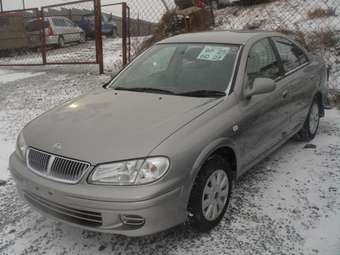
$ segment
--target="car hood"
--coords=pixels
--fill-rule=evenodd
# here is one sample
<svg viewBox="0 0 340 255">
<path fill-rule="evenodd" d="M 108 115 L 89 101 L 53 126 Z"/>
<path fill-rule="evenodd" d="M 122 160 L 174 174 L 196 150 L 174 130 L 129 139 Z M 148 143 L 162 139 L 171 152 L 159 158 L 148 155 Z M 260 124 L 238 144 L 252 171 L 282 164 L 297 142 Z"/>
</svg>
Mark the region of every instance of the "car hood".
<svg viewBox="0 0 340 255">
<path fill-rule="evenodd" d="M 62 156 L 87 161 L 93 164 L 145 157 L 158 145 L 177 130 L 219 103 L 223 99 L 199 98 L 123 91 L 107 90 L 103 89 L 75 99 L 55 108 L 35 119 L 25 127 L 23 133 L 28 146 Z"/>
</svg>

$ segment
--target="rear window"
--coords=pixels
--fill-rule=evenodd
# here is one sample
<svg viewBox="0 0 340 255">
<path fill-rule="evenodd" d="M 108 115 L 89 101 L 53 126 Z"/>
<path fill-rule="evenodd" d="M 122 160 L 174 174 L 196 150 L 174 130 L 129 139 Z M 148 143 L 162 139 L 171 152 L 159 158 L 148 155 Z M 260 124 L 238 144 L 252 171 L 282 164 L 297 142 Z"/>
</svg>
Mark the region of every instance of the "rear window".
<svg viewBox="0 0 340 255">
<path fill-rule="evenodd" d="M 38 20 L 33 20 L 35 21 L 28 22 L 26 25 L 26 31 L 28 32 L 32 32 L 39 31 L 40 29 L 40 25 L 41 27 L 40 23 L 42 23 Z M 49 21 L 45 21 L 44 23 L 44 27 L 45 29 L 49 27 Z"/>
<path fill-rule="evenodd" d="M 8 29 L 10 24 L 9 19 L 8 17 L 0 17 L 0 32 L 4 32 L 8 30 L 6 29 Z"/>
</svg>

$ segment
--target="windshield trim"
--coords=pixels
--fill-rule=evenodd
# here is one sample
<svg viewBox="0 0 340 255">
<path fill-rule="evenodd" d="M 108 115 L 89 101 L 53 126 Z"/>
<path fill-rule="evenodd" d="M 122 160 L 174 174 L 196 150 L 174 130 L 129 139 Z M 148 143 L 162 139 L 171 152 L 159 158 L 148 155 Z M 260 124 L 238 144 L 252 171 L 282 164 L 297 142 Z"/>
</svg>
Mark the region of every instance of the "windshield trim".
<svg viewBox="0 0 340 255">
<path fill-rule="evenodd" d="M 152 48 L 157 46 L 160 45 L 168 45 L 189 44 L 201 44 L 218 45 L 231 46 L 238 47 L 237 52 L 235 59 L 231 77 L 229 82 L 225 90 L 224 91 L 227 97 L 231 91 L 232 85 L 235 81 L 236 74 L 237 68 L 241 54 L 242 45 L 240 44 L 217 43 L 209 43 L 201 42 L 197 43 L 197 42 L 193 43 L 189 42 L 179 42 L 177 43 L 173 42 L 171 43 L 158 43 L 142 52 L 141 54 L 136 57 L 129 63 L 119 71 L 109 83 L 105 87 L 105 89 L 113 89 L 119 85 L 114 86 L 114 83 L 122 74 L 125 71 L 137 60 L 145 54 L 149 52 Z M 177 94 L 173 94 L 174 96 Z"/>
</svg>

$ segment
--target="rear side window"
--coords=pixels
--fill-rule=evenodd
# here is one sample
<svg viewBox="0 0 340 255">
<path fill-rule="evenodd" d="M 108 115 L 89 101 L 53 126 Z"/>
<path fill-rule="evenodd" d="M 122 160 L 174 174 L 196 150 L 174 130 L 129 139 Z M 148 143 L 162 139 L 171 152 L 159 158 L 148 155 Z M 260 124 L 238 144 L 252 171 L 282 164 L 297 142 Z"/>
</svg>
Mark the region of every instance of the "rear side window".
<svg viewBox="0 0 340 255">
<path fill-rule="evenodd" d="M 26 31 L 28 32 L 32 32 L 39 31 L 41 25 L 39 20 L 33 20 L 35 21 L 28 22 L 26 25 Z M 45 21 L 44 23 L 44 27 L 45 29 L 49 27 L 49 21 Z"/>
<path fill-rule="evenodd" d="M 73 22 L 70 20 L 65 19 L 64 21 L 66 25 L 66 26 L 73 27 L 75 26 Z"/>
<path fill-rule="evenodd" d="M 251 86 L 256 78 L 269 78 L 274 80 L 280 76 L 280 65 L 278 60 L 275 55 L 274 51 L 270 42 L 268 39 L 263 39 L 258 42 L 254 44 L 249 53 L 247 63 L 247 86 Z"/>
<path fill-rule="evenodd" d="M 278 37 L 274 37 L 273 40 L 277 48 L 281 58 L 283 66 L 286 72 L 288 72 L 298 67 L 303 64 L 307 63 L 308 59 L 306 55 L 302 49 L 292 42 L 284 38 Z"/>
<path fill-rule="evenodd" d="M 53 21 L 53 23 L 54 25 L 59 27 L 63 27 L 67 26 L 67 25 L 64 19 L 58 19 L 54 18 Z"/>
</svg>

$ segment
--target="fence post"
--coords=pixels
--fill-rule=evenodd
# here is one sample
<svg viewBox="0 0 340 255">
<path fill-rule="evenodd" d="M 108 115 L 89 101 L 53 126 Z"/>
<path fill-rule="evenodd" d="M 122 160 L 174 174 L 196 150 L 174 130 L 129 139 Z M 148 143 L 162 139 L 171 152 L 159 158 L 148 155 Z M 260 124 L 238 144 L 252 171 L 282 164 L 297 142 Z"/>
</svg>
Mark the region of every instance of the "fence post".
<svg viewBox="0 0 340 255">
<path fill-rule="evenodd" d="M 0 9 L 2 13 L 3 11 L 3 5 L 2 0 L 0 0 Z"/>
<path fill-rule="evenodd" d="M 40 18 L 41 22 L 40 23 L 40 31 L 41 45 L 41 49 L 43 65 L 46 65 L 47 61 L 46 54 L 46 40 L 45 23 L 44 12 L 44 8 L 41 8 L 40 14 Z M 39 20 L 39 12 L 37 9 L 36 15 Z"/>
<path fill-rule="evenodd" d="M 122 5 L 122 40 L 123 62 L 123 66 L 126 66 L 127 64 L 127 6 L 126 2 L 123 2 Z"/>
<path fill-rule="evenodd" d="M 127 6 L 128 13 L 127 18 L 128 19 L 127 23 L 128 27 L 127 32 L 128 30 L 127 34 L 128 38 L 128 62 L 132 61 L 131 60 L 131 25 L 130 10 L 129 6 Z"/>
<path fill-rule="evenodd" d="M 95 20 L 96 36 L 95 34 L 96 40 L 96 56 L 97 64 L 99 64 L 99 73 L 102 74 L 104 73 L 103 53 L 102 35 L 101 26 L 102 22 L 101 21 L 101 4 L 100 0 L 94 0 L 95 2 Z"/>
</svg>

